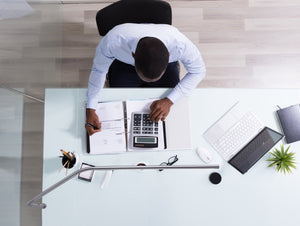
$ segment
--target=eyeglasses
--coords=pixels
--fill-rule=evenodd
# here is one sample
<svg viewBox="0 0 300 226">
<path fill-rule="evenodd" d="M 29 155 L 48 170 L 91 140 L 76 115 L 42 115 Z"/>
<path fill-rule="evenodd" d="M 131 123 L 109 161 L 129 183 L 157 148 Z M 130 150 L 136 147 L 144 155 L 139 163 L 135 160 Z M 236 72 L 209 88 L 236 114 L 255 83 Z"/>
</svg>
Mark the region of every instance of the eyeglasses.
<svg viewBox="0 0 300 226">
<path fill-rule="evenodd" d="M 168 162 L 163 162 L 159 165 L 162 166 L 168 166 L 172 165 L 178 161 L 178 159 L 177 155 L 173 156 L 168 159 Z M 159 171 L 163 171 L 163 169 L 159 169 Z"/>
</svg>

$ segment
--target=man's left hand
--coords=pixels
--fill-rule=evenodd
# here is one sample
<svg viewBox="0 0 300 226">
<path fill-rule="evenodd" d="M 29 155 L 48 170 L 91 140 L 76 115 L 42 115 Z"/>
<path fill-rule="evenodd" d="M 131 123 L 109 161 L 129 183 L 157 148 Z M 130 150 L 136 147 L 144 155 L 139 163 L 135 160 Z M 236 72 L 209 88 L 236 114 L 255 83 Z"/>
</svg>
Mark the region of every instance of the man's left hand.
<svg viewBox="0 0 300 226">
<path fill-rule="evenodd" d="M 151 112 L 149 117 L 150 119 L 150 121 L 154 121 L 158 122 L 160 120 L 164 121 L 169 113 L 170 111 L 170 109 L 173 104 L 173 103 L 170 99 L 166 98 L 163 98 L 163 99 L 155 101 L 151 104 L 150 108 Z"/>
</svg>

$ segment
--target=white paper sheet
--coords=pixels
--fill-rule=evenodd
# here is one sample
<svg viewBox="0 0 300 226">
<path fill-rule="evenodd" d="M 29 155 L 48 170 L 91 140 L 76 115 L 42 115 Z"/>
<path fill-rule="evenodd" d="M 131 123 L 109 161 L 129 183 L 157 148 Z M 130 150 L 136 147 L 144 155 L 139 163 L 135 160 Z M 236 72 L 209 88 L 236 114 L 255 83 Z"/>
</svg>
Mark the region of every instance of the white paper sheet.
<svg viewBox="0 0 300 226">
<path fill-rule="evenodd" d="M 123 104 L 120 100 L 116 102 L 99 103 L 96 110 L 96 114 L 97 114 L 101 123 L 101 131 L 94 134 L 90 138 L 90 154 L 96 154 L 115 153 L 126 152 L 126 142 L 124 120 L 124 115 Z"/>
</svg>

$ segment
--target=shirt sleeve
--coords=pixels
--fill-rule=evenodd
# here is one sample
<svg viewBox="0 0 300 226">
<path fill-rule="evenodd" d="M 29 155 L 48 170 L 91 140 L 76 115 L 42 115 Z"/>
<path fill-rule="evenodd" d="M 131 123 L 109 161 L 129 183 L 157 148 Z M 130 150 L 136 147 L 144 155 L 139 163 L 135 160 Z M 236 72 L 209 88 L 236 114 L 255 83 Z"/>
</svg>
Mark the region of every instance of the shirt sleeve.
<svg viewBox="0 0 300 226">
<path fill-rule="evenodd" d="M 97 48 L 96 47 L 96 51 L 91 72 L 88 84 L 87 99 L 87 108 L 96 109 L 97 104 L 99 100 L 99 94 L 104 85 L 106 79 L 106 75 L 112 62 L 113 62 L 114 58 L 110 52 L 108 43 L 109 44 L 106 37 L 104 37 L 100 42 Z"/>
<path fill-rule="evenodd" d="M 176 103 L 181 97 L 189 95 L 197 86 L 200 82 L 205 76 L 206 72 L 205 65 L 201 55 L 198 49 L 191 41 L 187 39 L 185 45 L 185 49 L 184 47 L 183 53 L 179 59 L 183 64 L 185 68 L 187 71 L 187 73 L 184 77 L 175 87 L 169 94 L 167 97 L 174 103 Z"/>
</svg>

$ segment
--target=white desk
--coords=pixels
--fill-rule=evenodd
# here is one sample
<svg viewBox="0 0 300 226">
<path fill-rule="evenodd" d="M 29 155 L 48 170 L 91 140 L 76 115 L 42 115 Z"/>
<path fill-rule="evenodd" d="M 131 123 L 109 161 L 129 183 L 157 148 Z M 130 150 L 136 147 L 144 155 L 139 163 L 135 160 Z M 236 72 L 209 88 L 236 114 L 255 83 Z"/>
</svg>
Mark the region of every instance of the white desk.
<svg viewBox="0 0 300 226">
<path fill-rule="evenodd" d="M 130 226 L 197 226 L 201 225 L 212 226 L 226 225 L 235 226 L 261 226 L 298 225 L 300 221 L 300 175 L 298 170 L 291 175 L 285 175 L 275 172 L 274 168 L 267 168 L 268 162 L 264 161 L 270 156 L 266 155 L 244 175 L 241 174 L 222 160 L 218 155 L 204 140 L 202 135 L 205 130 L 232 105 L 238 100 L 247 104 L 267 126 L 280 131 L 275 116 L 276 105 L 283 107 L 298 103 L 300 99 L 300 90 L 224 89 L 196 89 L 190 97 L 190 116 L 193 151 L 169 151 L 145 153 L 127 153 L 115 155 L 106 155 L 90 156 L 85 153 L 84 106 L 86 96 L 86 89 L 46 89 L 45 115 L 43 189 L 48 187 L 64 177 L 64 172 L 58 173 L 61 163 L 57 157 L 61 148 L 70 151 L 76 151 L 80 156 L 80 161 L 100 166 L 105 165 L 133 165 L 141 161 L 155 165 L 167 160 L 171 156 L 177 154 L 179 158 L 178 164 L 202 164 L 194 149 L 200 144 L 213 152 L 214 158 L 213 163 L 220 163 L 221 169 L 217 171 L 222 175 L 222 182 L 218 185 L 211 184 L 208 180 L 209 175 L 213 170 L 166 170 L 162 172 L 154 171 L 115 171 L 109 184 L 106 189 L 101 190 L 100 186 L 105 173 L 100 171 L 95 172 L 92 183 L 81 181 L 75 178 L 45 196 L 42 201 L 49 206 L 43 210 L 43 226 L 63 225 L 68 226 L 81 225 Z M 108 100 L 155 97 L 161 97 L 167 95 L 168 89 L 103 89 L 102 100 Z M 292 144 L 290 151 L 300 152 L 300 142 Z"/>
</svg>

